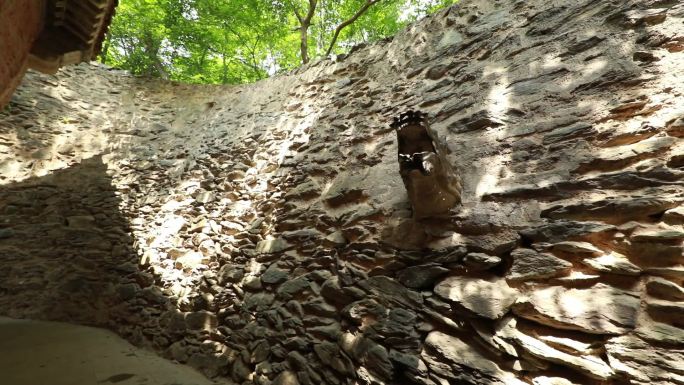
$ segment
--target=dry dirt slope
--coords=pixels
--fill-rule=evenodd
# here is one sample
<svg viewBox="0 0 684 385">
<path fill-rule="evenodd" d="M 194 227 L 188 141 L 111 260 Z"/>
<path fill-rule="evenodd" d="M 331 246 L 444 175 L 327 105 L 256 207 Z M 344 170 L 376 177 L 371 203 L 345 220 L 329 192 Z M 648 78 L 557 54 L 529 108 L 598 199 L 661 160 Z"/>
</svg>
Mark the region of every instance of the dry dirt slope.
<svg viewBox="0 0 684 385">
<path fill-rule="evenodd" d="M 0 120 L 0 256 L 0 314 L 107 326 L 133 341 L 214 375 L 245 384 L 640 384 L 684 384 L 684 270 L 682 252 L 684 209 L 684 1 L 465 1 L 419 23 L 386 42 L 361 48 L 337 62 L 323 61 L 284 76 L 241 87 L 190 86 L 141 80 L 97 65 L 71 68 L 53 77 L 30 74 Z M 464 203 L 449 225 L 425 238 L 423 248 L 412 251 L 399 235 L 410 219 L 410 207 L 398 172 L 396 138 L 387 125 L 398 112 L 411 108 L 425 111 L 451 151 L 449 158 L 462 175 Z"/>
</svg>

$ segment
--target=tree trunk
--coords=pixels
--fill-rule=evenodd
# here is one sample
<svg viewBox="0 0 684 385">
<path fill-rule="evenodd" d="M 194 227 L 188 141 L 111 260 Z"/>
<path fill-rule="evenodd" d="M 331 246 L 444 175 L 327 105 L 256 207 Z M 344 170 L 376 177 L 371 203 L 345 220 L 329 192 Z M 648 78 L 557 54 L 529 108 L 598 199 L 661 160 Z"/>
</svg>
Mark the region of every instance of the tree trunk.
<svg viewBox="0 0 684 385">
<path fill-rule="evenodd" d="M 308 32 L 309 24 L 302 24 L 300 27 L 300 51 L 302 60 L 302 64 L 305 64 L 309 62 L 308 49 Z"/>
<path fill-rule="evenodd" d="M 299 29 L 300 35 L 300 52 L 302 61 L 302 65 L 308 63 L 310 59 L 308 53 L 308 30 L 311 24 L 311 22 L 316 10 L 318 0 L 309 0 L 309 4 L 306 16 L 302 16 L 295 5 L 293 3 L 292 5 L 295 15 L 300 23 Z"/>
<path fill-rule="evenodd" d="M 101 63 L 106 64 L 108 57 L 108 51 L 110 44 L 109 38 L 108 40 L 107 38 L 100 54 L 100 57 Z"/>
<path fill-rule="evenodd" d="M 222 53 L 222 83 L 225 84 L 227 83 L 227 66 L 226 57 L 225 53 Z"/>
</svg>

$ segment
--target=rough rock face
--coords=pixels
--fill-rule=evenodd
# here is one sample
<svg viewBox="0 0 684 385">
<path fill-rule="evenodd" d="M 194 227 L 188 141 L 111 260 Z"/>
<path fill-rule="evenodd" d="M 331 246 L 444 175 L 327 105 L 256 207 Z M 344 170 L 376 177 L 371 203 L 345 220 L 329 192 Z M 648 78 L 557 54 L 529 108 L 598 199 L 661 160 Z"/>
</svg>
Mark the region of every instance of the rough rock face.
<svg viewBox="0 0 684 385">
<path fill-rule="evenodd" d="M 415 25 L 388 41 L 360 48 L 344 59 L 316 63 L 290 74 L 242 87 L 195 86 L 149 81 L 95 65 L 66 69 L 54 77 L 30 74 L 0 120 L 0 314 L 107 326 L 134 342 L 202 370 L 207 375 L 242 384 L 628 384 L 683 384 L 684 271 L 683 240 L 684 1 L 489 1 L 465 0 Z M 462 177 L 461 206 L 447 221 L 430 226 L 416 226 L 398 168 L 396 136 L 389 125 L 395 115 L 411 108 L 427 112 L 431 127 L 449 147 L 445 156 Z"/>
</svg>

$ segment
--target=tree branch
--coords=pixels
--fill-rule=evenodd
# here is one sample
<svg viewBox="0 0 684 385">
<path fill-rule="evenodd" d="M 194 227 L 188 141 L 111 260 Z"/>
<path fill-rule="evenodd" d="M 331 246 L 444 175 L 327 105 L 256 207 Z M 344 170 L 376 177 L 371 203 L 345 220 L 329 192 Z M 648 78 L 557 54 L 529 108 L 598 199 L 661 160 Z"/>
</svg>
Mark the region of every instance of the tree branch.
<svg viewBox="0 0 684 385">
<path fill-rule="evenodd" d="M 300 23 L 300 26 L 303 22 L 303 20 L 298 8 L 296 4 L 289 0 L 287 0 L 287 2 L 291 7 L 297 19 Z"/>
<path fill-rule="evenodd" d="M 309 3 L 308 12 L 304 21 L 306 24 L 310 24 L 311 21 L 314 15 L 318 0 L 309 0 Z"/>
<path fill-rule="evenodd" d="M 352 17 L 341 23 L 336 27 L 333 37 L 327 50 L 325 56 L 329 55 L 334 47 L 341 31 L 343 29 L 354 22 L 362 15 L 373 5 L 379 2 L 381 0 L 367 0 L 364 4 Z"/>
</svg>

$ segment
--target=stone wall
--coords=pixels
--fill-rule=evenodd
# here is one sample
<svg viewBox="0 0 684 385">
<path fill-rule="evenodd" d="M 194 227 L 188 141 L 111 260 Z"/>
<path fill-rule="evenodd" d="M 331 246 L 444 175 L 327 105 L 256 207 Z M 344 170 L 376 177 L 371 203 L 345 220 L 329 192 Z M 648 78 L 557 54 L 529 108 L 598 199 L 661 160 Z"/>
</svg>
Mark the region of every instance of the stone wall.
<svg viewBox="0 0 684 385">
<path fill-rule="evenodd" d="M 43 27 L 43 20 L 44 2 L 36 0 L 29 1 L 15 0 L 4 0 L 0 6 L 0 107 L 5 106 L 15 89 L 20 83 L 23 75 L 27 68 L 29 53 L 34 42 Z"/>
<path fill-rule="evenodd" d="M 684 3 L 680 1 L 465 1 L 409 28 L 390 40 L 357 49 L 347 57 L 312 64 L 287 75 L 240 87 L 196 86 L 150 81 L 95 65 L 66 68 L 55 77 L 31 74 L 0 121 L 0 256 L 0 314 L 108 326 L 134 342 L 198 368 L 219 380 L 244 384 L 684 384 L 683 140 L 684 132 Z M 395 115 L 407 109 L 422 109 L 450 152 L 446 155 L 462 179 L 461 205 L 449 220 L 429 225 L 412 220 L 411 207 L 398 170 L 396 134 L 388 127 Z"/>
</svg>

